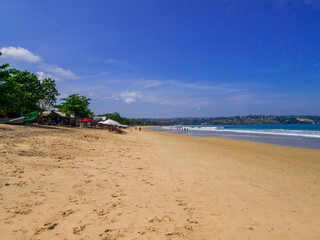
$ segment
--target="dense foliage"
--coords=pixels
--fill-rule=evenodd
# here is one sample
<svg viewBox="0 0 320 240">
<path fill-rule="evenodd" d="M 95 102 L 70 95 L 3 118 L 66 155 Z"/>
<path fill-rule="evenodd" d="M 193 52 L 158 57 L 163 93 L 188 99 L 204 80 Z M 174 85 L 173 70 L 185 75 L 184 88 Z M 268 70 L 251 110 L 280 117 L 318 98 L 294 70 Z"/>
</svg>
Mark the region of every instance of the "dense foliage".
<svg viewBox="0 0 320 240">
<path fill-rule="evenodd" d="M 55 80 L 48 78 L 46 78 L 41 81 L 41 97 L 39 101 L 39 105 L 41 110 L 45 110 L 55 106 L 57 100 L 57 96 L 60 95 L 57 90 Z"/>
<path fill-rule="evenodd" d="M 43 79 L 42 81 L 38 79 L 36 75 L 31 73 L 27 71 L 21 71 L 11 68 L 13 69 L 8 68 L 9 64 L 4 64 L 0 66 L 0 114 L 7 116 L 9 115 L 16 116 L 36 110 L 43 110 L 47 107 L 54 106 L 54 105 L 59 94 L 56 88 L 55 81 L 49 78 Z"/>
<path fill-rule="evenodd" d="M 93 114 L 89 108 L 88 109 L 90 102 L 91 99 L 84 96 L 80 96 L 79 94 L 71 94 L 66 98 L 60 99 L 64 102 L 56 106 L 60 111 L 63 111 L 69 114 L 73 114 L 76 118 L 85 118 L 90 116 L 93 115 Z"/>
</svg>

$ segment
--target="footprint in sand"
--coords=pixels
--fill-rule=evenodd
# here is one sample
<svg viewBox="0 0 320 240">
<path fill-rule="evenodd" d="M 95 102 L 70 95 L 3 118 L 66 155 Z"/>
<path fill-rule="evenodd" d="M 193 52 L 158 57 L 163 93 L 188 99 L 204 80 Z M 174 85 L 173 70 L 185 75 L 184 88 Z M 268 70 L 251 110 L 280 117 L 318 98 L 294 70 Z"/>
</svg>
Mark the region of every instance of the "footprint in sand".
<svg viewBox="0 0 320 240">
<path fill-rule="evenodd" d="M 52 230 L 59 224 L 57 223 L 47 223 L 43 225 L 45 226 L 41 228 L 35 232 L 35 235 L 39 235 L 41 233 L 46 230 Z"/>
<path fill-rule="evenodd" d="M 74 213 L 75 213 L 75 211 L 71 209 L 69 209 L 67 210 L 63 212 L 62 211 L 62 216 L 65 217 L 66 217 Z"/>
<path fill-rule="evenodd" d="M 119 238 L 120 232 L 119 230 L 113 229 L 107 229 L 102 233 L 100 234 L 101 240 L 114 240 Z"/>
<path fill-rule="evenodd" d="M 186 204 L 181 200 L 176 200 L 177 203 L 178 201 L 178 205 L 181 206 L 186 206 Z"/>
<path fill-rule="evenodd" d="M 195 220 L 190 218 L 191 219 L 187 219 L 188 222 L 194 224 L 198 224 L 198 221 Z"/>
<path fill-rule="evenodd" d="M 95 213 L 99 216 L 104 216 L 108 214 L 109 212 L 109 210 L 97 209 L 92 210 L 95 212 L 97 212 Z"/>
<path fill-rule="evenodd" d="M 168 222 L 172 222 L 173 220 L 170 216 L 166 215 L 160 218 L 158 217 L 153 218 L 148 221 L 150 223 L 155 223 Z"/>
<path fill-rule="evenodd" d="M 73 228 L 73 233 L 76 235 L 81 235 L 86 226 L 86 224 L 85 224 L 83 225 L 82 225 L 78 227 Z"/>
</svg>

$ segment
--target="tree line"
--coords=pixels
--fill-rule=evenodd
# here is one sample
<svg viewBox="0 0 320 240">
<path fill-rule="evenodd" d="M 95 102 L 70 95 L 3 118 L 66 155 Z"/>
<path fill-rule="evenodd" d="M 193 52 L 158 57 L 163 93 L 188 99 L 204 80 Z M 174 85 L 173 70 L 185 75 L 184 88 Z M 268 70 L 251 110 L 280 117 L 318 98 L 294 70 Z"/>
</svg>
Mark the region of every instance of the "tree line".
<svg viewBox="0 0 320 240">
<path fill-rule="evenodd" d="M 31 112 L 34 111 L 42 112 L 50 108 L 54 107 L 69 114 L 73 114 L 78 118 L 84 118 L 93 115 L 92 111 L 89 108 L 90 101 L 91 99 L 84 96 L 80 96 L 79 94 L 72 94 L 65 98 L 60 99 L 62 102 L 56 106 L 57 98 L 60 94 L 57 90 L 55 80 L 50 78 L 38 79 L 36 75 L 27 71 L 21 71 L 14 68 L 9 68 L 9 64 L 7 64 L 0 65 L 0 115 L 5 118 L 10 117 L 18 117 Z"/>
<path fill-rule="evenodd" d="M 123 117 L 117 112 L 113 112 L 115 113 L 107 113 L 99 115 L 97 116 L 104 116 L 108 119 L 111 119 L 116 121 L 122 124 L 127 125 L 142 125 L 142 121 L 134 118 L 129 118 Z"/>
<path fill-rule="evenodd" d="M 156 119 L 152 119 L 148 118 L 140 119 L 141 123 L 140 125 L 164 126 L 173 125 L 250 125 L 273 124 L 320 124 L 320 116 L 310 116 L 302 115 L 296 116 L 292 115 L 284 116 L 260 115 L 250 115 L 246 116 L 219 117 L 189 118 L 176 118 Z"/>
<path fill-rule="evenodd" d="M 13 118 L 22 116 L 34 111 L 42 112 L 51 108 L 56 108 L 61 111 L 74 115 L 77 118 L 90 118 L 95 114 L 89 109 L 90 101 L 92 99 L 76 94 L 72 94 L 65 98 L 59 99 L 63 102 L 56 104 L 56 103 L 60 94 L 57 89 L 55 80 L 50 78 L 38 79 L 36 75 L 27 71 L 21 71 L 14 68 L 9 68 L 9 64 L 0 65 L 0 118 L 4 117 L 5 118 L 9 117 Z M 134 118 L 121 117 L 119 113 L 116 112 L 112 113 L 107 113 L 99 116 L 105 116 L 110 119 L 117 121 L 122 124 L 129 125 L 137 125 L 142 124 L 142 122 Z"/>
</svg>

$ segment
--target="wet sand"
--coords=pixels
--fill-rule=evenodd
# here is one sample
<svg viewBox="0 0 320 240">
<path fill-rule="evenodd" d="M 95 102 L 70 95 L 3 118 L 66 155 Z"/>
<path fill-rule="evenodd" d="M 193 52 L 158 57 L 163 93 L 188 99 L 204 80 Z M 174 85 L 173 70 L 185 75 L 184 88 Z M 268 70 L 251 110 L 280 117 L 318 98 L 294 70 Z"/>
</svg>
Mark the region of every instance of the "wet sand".
<svg viewBox="0 0 320 240">
<path fill-rule="evenodd" d="M 0 125 L 0 239 L 241 239 L 320 239 L 320 150 L 302 149 L 220 138 L 196 138 L 146 130 L 139 132 L 132 129 L 126 130 L 126 134 L 121 135 L 94 129 L 71 129 L 55 127 L 42 128 Z"/>
</svg>

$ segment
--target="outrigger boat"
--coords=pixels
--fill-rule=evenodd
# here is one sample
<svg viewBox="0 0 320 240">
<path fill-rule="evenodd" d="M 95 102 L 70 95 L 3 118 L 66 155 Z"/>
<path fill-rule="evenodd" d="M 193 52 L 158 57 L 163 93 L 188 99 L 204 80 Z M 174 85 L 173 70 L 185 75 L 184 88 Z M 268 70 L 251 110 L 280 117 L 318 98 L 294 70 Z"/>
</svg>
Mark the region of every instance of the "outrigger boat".
<svg viewBox="0 0 320 240">
<path fill-rule="evenodd" d="M 37 111 L 33 111 L 35 112 L 31 112 L 31 113 L 26 115 L 23 123 L 29 123 L 33 121 L 37 118 Z"/>
<path fill-rule="evenodd" d="M 25 116 L 19 117 L 20 118 L 3 119 L 0 120 L 0 125 L 1 123 L 4 124 L 16 124 L 29 123 L 33 121 L 37 118 L 37 111 L 35 111 L 30 113 Z"/>
<path fill-rule="evenodd" d="M 24 122 L 25 116 L 21 117 L 12 119 L 7 119 L 3 121 L 3 119 L 0 123 L 5 124 L 22 124 Z"/>
</svg>

